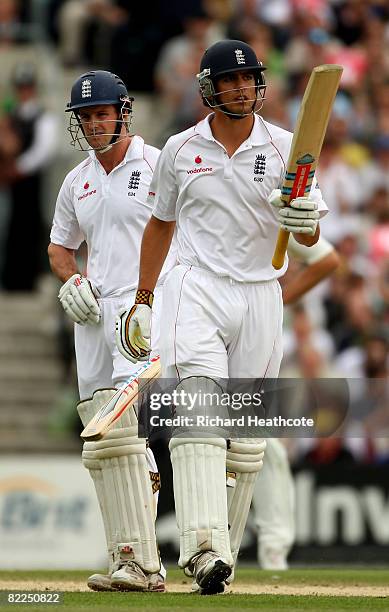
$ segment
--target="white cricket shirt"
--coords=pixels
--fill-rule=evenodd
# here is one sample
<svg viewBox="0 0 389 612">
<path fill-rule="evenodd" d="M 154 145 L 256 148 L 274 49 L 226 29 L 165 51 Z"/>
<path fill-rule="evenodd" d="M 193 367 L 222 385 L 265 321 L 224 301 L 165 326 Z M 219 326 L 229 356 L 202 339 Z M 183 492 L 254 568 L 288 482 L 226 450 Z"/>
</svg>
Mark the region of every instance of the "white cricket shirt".
<svg viewBox="0 0 389 612">
<path fill-rule="evenodd" d="M 283 268 L 275 271 L 271 262 L 279 228 L 275 214 L 267 199 L 272 190 L 281 187 L 293 134 L 267 122 L 257 115 L 250 136 L 230 158 L 223 146 L 213 137 L 209 123 L 211 114 L 195 126 L 170 138 L 166 144 L 158 160 L 150 188 L 149 203 L 154 202 L 153 215 L 162 221 L 177 221 L 178 259 L 180 263 L 204 268 L 220 275 L 225 275 L 237 281 L 250 282 L 274 279 L 283 275 L 287 267 L 287 257 Z M 328 210 L 314 181 L 311 194 L 318 202 L 319 212 L 323 215 Z"/>
<path fill-rule="evenodd" d="M 51 233 L 51 243 L 76 250 L 85 239 L 88 249 L 87 276 L 93 283 L 101 297 L 117 295 L 137 287 L 139 272 L 140 245 L 145 226 L 151 216 L 152 206 L 147 200 L 150 182 L 160 151 L 152 146 L 146 145 L 141 137 L 134 136 L 122 162 L 107 175 L 103 167 L 97 159 L 94 152 L 67 175 L 58 195 Z M 176 262 L 175 253 L 170 252 L 161 273 L 160 280 Z"/>
</svg>

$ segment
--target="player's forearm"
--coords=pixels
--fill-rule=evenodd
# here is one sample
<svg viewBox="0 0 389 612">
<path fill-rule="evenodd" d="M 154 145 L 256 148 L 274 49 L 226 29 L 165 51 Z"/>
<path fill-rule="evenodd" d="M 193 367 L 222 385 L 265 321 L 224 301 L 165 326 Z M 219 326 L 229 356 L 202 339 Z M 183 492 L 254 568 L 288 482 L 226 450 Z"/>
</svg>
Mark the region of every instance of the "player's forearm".
<svg viewBox="0 0 389 612">
<path fill-rule="evenodd" d="M 313 236 L 311 235 L 299 233 L 294 233 L 293 235 L 297 242 L 305 246 L 312 246 L 318 242 L 320 235 L 320 228 L 318 224 L 314 235 Z"/>
<path fill-rule="evenodd" d="M 175 226 L 175 222 L 168 222 L 162 221 L 152 216 L 146 226 L 142 239 L 140 263 L 139 285 L 139 289 L 146 289 L 152 292 L 155 287 L 165 260 L 169 250 L 173 235 Z"/>
<path fill-rule="evenodd" d="M 78 271 L 74 251 L 66 248 L 62 246 L 50 243 L 48 249 L 48 253 L 51 270 L 60 281 L 64 283 L 73 275 L 79 272 Z"/>
<path fill-rule="evenodd" d="M 339 266 L 339 257 L 335 251 L 333 251 L 317 262 L 308 266 L 293 278 L 283 289 L 283 301 L 285 305 L 294 303 L 309 290 L 316 285 L 323 279 L 332 273 Z"/>
</svg>

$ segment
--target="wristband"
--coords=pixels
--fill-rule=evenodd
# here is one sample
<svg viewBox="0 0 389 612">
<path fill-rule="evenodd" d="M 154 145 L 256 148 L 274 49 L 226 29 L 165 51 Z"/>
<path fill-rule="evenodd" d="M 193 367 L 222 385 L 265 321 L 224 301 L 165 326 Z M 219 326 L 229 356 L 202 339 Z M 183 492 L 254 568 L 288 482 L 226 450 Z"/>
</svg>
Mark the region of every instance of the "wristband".
<svg viewBox="0 0 389 612">
<path fill-rule="evenodd" d="M 154 295 L 152 291 L 146 290 L 140 290 L 138 289 L 136 294 L 135 303 L 136 304 L 145 304 L 152 308 L 154 297 Z"/>
</svg>

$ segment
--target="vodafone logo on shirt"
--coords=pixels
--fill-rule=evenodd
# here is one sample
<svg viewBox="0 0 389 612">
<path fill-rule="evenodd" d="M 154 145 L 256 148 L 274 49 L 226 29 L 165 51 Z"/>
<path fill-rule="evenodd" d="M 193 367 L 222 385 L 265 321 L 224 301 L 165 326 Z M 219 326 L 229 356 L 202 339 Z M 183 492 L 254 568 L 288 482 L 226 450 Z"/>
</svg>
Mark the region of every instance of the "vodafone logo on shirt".
<svg viewBox="0 0 389 612">
<path fill-rule="evenodd" d="M 199 167 L 201 168 L 196 168 L 189 170 L 187 170 L 187 174 L 191 175 L 192 174 L 204 173 L 208 173 L 213 171 L 213 168 L 211 167 Z"/>
<path fill-rule="evenodd" d="M 78 197 L 78 201 L 82 200 L 94 194 L 96 194 L 96 189 L 92 190 L 86 192 L 79 196 Z M 89 182 L 87 181 L 83 186 L 84 190 L 88 190 L 90 186 Z"/>
<path fill-rule="evenodd" d="M 199 167 L 189 170 L 187 170 L 187 174 L 192 174 L 205 173 L 212 172 L 214 168 L 210 167 Z M 194 160 L 196 164 L 200 164 L 202 163 L 202 159 L 200 155 L 197 155 L 194 159 Z"/>
</svg>

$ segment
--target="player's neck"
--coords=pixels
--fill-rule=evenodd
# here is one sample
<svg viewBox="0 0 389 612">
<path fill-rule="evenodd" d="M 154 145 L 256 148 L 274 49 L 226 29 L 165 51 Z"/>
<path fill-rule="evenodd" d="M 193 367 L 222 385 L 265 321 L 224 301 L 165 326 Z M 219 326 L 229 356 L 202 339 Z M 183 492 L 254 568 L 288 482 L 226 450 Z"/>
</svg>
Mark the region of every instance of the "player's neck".
<svg viewBox="0 0 389 612">
<path fill-rule="evenodd" d="M 111 149 L 110 149 L 104 153 L 100 152 L 96 152 L 96 157 L 108 175 L 116 166 L 117 166 L 122 162 L 126 154 L 127 150 L 130 145 L 132 138 L 131 136 L 127 136 L 127 137 L 116 144 L 113 145 Z"/>
<path fill-rule="evenodd" d="M 216 140 L 222 144 L 226 148 L 227 152 L 230 157 L 250 135 L 254 122 L 254 116 L 250 115 L 239 120 L 233 119 L 221 112 L 216 112 L 210 123 L 212 133 Z"/>
</svg>

